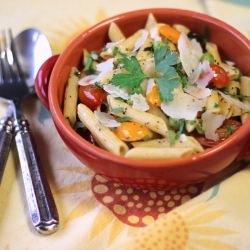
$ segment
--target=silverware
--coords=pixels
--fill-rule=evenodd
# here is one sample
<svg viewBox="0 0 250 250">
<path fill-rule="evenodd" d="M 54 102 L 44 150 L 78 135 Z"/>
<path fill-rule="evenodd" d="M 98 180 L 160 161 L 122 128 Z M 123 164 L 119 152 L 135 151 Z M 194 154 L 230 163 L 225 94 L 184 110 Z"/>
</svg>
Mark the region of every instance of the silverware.
<svg viewBox="0 0 250 250">
<path fill-rule="evenodd" d="M 59 221 L 58 213 L 55 204 L 47 179 L 39 163 L 34 147 L 33 137 L 31 131 L 28 121 L 25 118 L 21 109 L 21 101 L 30 94 L 30 89 L 25 82 L 24 77 L 17 59 L 16 49 L 11 30 L 8 30 L 8 37 L 4 31 L 3 33 L 4 49 L 1 54 L 5 54 L 1 57 L 2 69 L 2 77 L 5 83 L 0 85 L 0 96 L 12 101 L 13 113 L 13 123 L 15 134 L 15 139 L 20 162 L 20 164 L 29 212 L 31 217 L 32 224 L 39 233 L 44 234 L 50 234 L 56 231 L 58 227 Z"/>
</svg>

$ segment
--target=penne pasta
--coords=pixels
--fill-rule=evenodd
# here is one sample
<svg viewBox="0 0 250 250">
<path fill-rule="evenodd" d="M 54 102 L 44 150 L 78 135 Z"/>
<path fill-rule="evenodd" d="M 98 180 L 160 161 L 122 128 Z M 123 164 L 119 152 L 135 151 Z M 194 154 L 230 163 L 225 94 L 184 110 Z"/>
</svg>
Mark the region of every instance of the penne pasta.
<svg viewBox="0 0 250 250">
<path fill-rule="evenodd" d="M 129 150 L 125 155 L 125 157 L 129 158 L 140 159 L 149 159 L 153 160 L 162 159 L 174 159 L 181 158 L 187 156 L 189 156 L 193 154 L 193 149 L 191 148 L 172 148 L 168 147 L 162 148 L 159 150 L 159 147 L 137 147 Z"/>
<path fill-rule="evenodd" d="M 108 35 L 111 42 L 117 42 L 123 39 L 125 39 L 125 36 L 124 35 L 116 23 L 112 22 L 114 23 L 111 23 L 111 24 L 108 31 Z"/>
<path fill-rule="evenodd" d="M 174 28 L 178 31 L 181 32 L 185 32 L 183 33 L 188 34 L 190 31 L 190 29 L 184 25 L 180 24 L 174 24 L 173 27 Z"/>
<path fill-rule="evenodd" d="M 137 122 L 144 125 L 153 131 L 165 137 L 167 136 L 168 127 L 167 126 L 166 122 L 161 118 L 155 115 L 135 109 L 134 109 L 129 105 L 124 102 L 117 99 L 116 99 L 110 95 L 108 95 L 107 97 L 108 105 L 109 103 L 110 112 L 118 116 L 123 117 L 130 117 L 128 118 L 132 120 L 131 121 Z M 115 113 L 111 110 L 116 110 L 120 108 L 123 111 L 119 112 L 115 112 Z"/>
<path fill-rule="evenodd" d="M 119 44 L 117 46 L 122 53 L 127 53 L 128 51 L 132 51 L 134 48 L 137 41 L 141 36 L 143 31 L 145 30 L 141 29 L 140 29 L 125 40 Z"/>
<path fill-rule="evenodd" d="M 99 120 L 98 119 L 94 114 L 87 106 L 83 104 L 79 104 L 78 107 L 78 116 L 80 120 L 89 130 L 100 147 L 104 148 L 104 149 L 117 155 L 124 155 L 128 150 L 128 146 L 122 141 L 108 128 L 100 124 Z"/>
<path fill-rule="evenodd" d="M 218 49 L 217 45 L 213 43 L 209 42 L 206 43 L 206 48 L 207 52 L 208 52 L 212 55 L 215 60 L 215 62 L 220 63 L 222 62 Z"/>
<path fill-rule="evenodd" d="M 228 92 L 232 95 L 238 95 L 240 92 L 240 83 L 237 81 L 230 81 L 228 88 Z M 231 106 L 232 112 L 232 116 L 231 114 L 232 118 L 234 116 L 241 116 L 242 112 L 242 110 L 238 107 L 234 105 Z"/>
<path fill-rule="evenodd" d="M 157 25 L 157 21 L 155 17 L 151 12 L 148 16 L 145 27 L 145 29 L 149 31 Z"/>
<path fill-rule="evenodd" d="M 227 74 L 229 78 L 229 79 L 233 80 L 235 79 L 239 79 L 241 73 L 240 72 L 238 69 L 232 66 L 225 63 L 222 63 L 221 61 L 220 65 L 227 73 Z"/>
<path fill-rule="evenodd" d="M 206 106 L 205 104 L 206 109 L 212 113 L 217 114 L 221 113 L 220 98 L 220 97 L 217 91 L 212 89 L 211 94 L 207 99 Z"/>
<path fill-rule="evenodd" d="M 250 77 L 244 76 L 243 75 L 240 79 L 240 91 L 241 95 L 248 97 L 250 97 Z M 241 119 L 242 123 L 245 123 L 249 116 L 250 116 L 250 112 L 246 112 L 246 111 L 241 115 Z M 250 105 L 250 98 L 245 100 L 242 102 Z"/>
<path fill-rule="evenodd" d="M 164 147 L 171 148 L 192 148 L 194 153 L 196 153 L 204 151 L 203 147 L 200 144 L 194 137 L 190 136 L 186 136 L 185 140 L 181 141 L 182 140 L 178 140 L 172 145 L 170 145 L 169 140 L 166 138 L 161 139 L 157 139 L 146 141 L 133 142 L 131 143 L 133 147 L 143 147 L 166 148 Z"/>
<path fill-rule="evenodd" d="M 69 79 L 68 80 L 65 91 L 64 99 L 63 114 L 64 116 L 70 124 L 72 126 L 75 124 L 76 120 L 77 111 L 78 91 L 78 83 L 79 79 L 77 75 L 76 74 L 78 71 L 74 66 L 71 70 Z"/>
</svg>

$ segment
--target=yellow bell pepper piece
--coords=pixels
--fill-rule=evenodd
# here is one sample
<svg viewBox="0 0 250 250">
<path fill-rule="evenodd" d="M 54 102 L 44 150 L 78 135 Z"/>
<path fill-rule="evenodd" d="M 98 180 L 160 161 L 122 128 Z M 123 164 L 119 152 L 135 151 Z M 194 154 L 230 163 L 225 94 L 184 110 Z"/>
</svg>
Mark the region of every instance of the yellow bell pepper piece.
<svg viewBox="0 0 250 250">
<path fill-rule="evenodd" d="M 181 33 L 175 29 L 167 25 L 163 25 L 165 26 L 161 26 L 159 30 L 160 34 L 166 38 L 172 40 L 173 43 L 177 44 L 179 38 Z"/>
<path fill-rule="evenodd" d="M 161 103 L 159 94 L 158 89 L 158 85 L 156 84 L 154 84 L 152 90 L 148 93 L 146 98 L 149 103 L 156 106 L 160 107 L 160 105 Z"/>
</svg>

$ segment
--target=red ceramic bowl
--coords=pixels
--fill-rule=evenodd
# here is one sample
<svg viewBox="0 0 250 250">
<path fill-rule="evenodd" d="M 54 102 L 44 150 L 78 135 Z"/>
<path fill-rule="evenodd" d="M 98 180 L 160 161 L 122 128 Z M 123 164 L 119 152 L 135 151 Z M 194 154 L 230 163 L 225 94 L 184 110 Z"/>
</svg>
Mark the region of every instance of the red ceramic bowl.
<svg viewBox="0 0 250 250">
<path fill-rule="evenodd" d="M 55 56 L 48 60 L 41 68 L 37 76 L 36 89 L 38 95 L 43 103 L 49 108 L 56 127 L 64 142 L 78 159 L 84 164 L 90 167 L 96 172 L 113 180 L 127 185 L 139 188 L 149 188 L 158 189 L 186 185 L 190 183 L 202 182 L 210 176 L 219 172 L 225 168 L 236 159 L 249 152 L 250 119 L 237 131 L 225 141 L 212 148 L 194 156 L 175 160 L 138 160 L 121 157 L 112 154 L 98 147 L 91 144 L 75 132 L 69 125 L 64 118 L 61 109 L 63 101 L 65 85 L 68 78 L 71 66 L 81 66 L 82 52 L 83 48 L 90 50 L 99 50 L 108 40 L 107 32 L 110 23 L 115 21 L 126 35 L 130 35 L 140 28 L 144 27 L 148 14 L 153 13 L 159 22 L 165 22 L 170 24 L 179 23 L 188 26 L 192 31 L 203 34 L 204 28 L 207 27 L 210 35 L 209 40 L 217 44 L 223 58 L 234 61 L 245 75 L 250 75 L 250 41 L 232 27 L 216 19 L 203 14 L 183 10 L 171 9 L 145 9 L 131 12 L 119 15 L 106 20 L 92 27 L 78 36 L 63 52 L 59 57 Z M 48 79 L 52 70 L 51 78 Z M 47 84 L 49 89 L 47 94 Z"/>
</svg>

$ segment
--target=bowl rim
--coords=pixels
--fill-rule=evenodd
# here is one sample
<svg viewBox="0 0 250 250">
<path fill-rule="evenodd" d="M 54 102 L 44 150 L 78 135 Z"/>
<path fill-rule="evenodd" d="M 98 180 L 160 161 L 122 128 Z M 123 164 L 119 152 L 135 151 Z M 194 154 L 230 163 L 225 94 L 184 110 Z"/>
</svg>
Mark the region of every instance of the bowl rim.
<svg viewBox="0 0 250 250">
<path fill-rule="evenodd" d="M 131 168 L 148 169 L 152 168 L 157 169 L 168 168 L 170 169 L 179 166 L 185 166 L 185 168 L 191 167 L 194 161 L 202 161 L 220 153 L 239 143 L 241 138 L 250 134 L 250 116 L 247 121 L 247 122 L 240 127 L 235 133 L 225 140 L 217 145 L 193 156 L 189 156 L 178 159 L 147 160 L 126 158 L 125 157 L 116 155 L 90 143 L 82 137 L 68 124 L 61 111 L 57 95 L 56 88 L 57 85 L 49 84 L 49 103 L 51 115 L 58 130 L 63 131 L 65 137 L 69 138 L 72 144 L 73 144 L 80 149 L 77 151 L 85 152 L 90 155 L 100 159 L 112 161 L 114 163 L 119 167 L 119 164 L 126 165 Z M 50 82 L 55 82 L 54 79 L 58 79 L 60 69 L 66 61 L 67 57 L 77 48 L 77 45 L 91 33 L 94 32 L 103 26 L 109 25 L 112 22 L 125 18 L 129 18 L 135 14 L 144 16 L 152 12 L 155 14 L 164 12 L 181 15 L 205 21 L 217 26 L 222 26 L 230 33 L 237 38 L 250 50 L 250 41 L 242 34 L 232 26 L 216 18 L 197 12 L 188 10 L 168 8 L 150 8 L 146 9 L 143 9 L 126 12 L 111 17 L 94 25 L 82 32 L 74 39 L 71 42 L 65 49 L 59 57 L 52 71 Z"/>
</svg>

